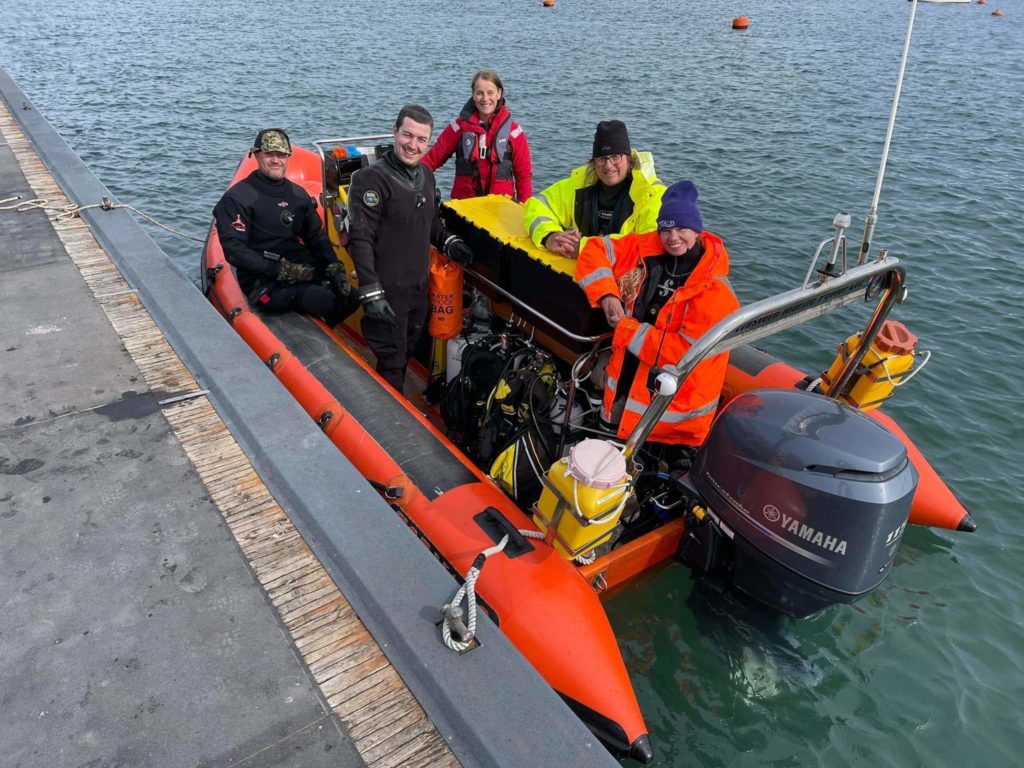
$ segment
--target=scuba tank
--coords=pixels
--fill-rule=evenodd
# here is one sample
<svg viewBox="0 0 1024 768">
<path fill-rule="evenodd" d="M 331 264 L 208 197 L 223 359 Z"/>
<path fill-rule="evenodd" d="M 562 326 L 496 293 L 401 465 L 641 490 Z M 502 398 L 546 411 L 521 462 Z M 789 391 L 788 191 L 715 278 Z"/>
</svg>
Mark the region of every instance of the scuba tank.
<svg viewBox="0 0 1024 768">
<path fill-rule="evenodd" d="M 627 471 L 626 460 L 617 446 L 607 440 L 587 439 L 573 446 L 568 456 L 555 462 L 548 471 L 541 496 L 534 509 L 534 520 L 542 532 L 547 533 L 553 528 L 553 546 L 566 559 L 572 559 L 590 552 L 608 540 L 617 524 L 627 501 L 632 494 L 632 486 Z"/>
<path fill-rule="evenodd" d="M 917 337 L 900 322 L 887 320 L 881 328 L 844 391 L 838 395 L 839 399 L 863 411 L 868 411 L 880 406 L 904 380 L 902 376 L 913 368 Z M 861 334 L 855 333 L 839 346 L 837 356 L 828 370 L 822 374 L 822 383 L 826 391 L 837 378 L 844 365 L 860 344 Z"/>
</svg>

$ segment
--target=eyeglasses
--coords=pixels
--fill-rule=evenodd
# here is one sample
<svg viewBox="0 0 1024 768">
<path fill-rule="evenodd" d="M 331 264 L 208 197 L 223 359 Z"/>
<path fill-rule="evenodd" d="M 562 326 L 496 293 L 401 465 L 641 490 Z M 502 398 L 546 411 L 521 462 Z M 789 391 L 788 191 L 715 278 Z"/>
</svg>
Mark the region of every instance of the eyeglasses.
<svg viewBox="0 0 1024 768">
<path fill-rule="evenodd" d="M 615 154 L 594 158 L 595 164 L 603 166 L 616 165 L 625 159 L 626 155 L 622 154 Z"/>
</svg>

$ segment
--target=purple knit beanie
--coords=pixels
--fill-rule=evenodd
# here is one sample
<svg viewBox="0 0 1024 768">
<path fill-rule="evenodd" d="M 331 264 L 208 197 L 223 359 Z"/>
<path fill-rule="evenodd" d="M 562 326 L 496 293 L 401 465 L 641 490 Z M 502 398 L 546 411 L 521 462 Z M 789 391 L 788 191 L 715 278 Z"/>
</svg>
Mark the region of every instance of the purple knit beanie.
<svg viewBox="0 0 1024 768">
<path fill-rule="evenodd" d="M 692 181 L 684 180 L 671 185 L 664 193 L 657 222 L 658 229 L 681 228 L 688 228 L 698 232 L 704 231 L 700 210 L 697 202 L 698 191 Z"/>
</svg>

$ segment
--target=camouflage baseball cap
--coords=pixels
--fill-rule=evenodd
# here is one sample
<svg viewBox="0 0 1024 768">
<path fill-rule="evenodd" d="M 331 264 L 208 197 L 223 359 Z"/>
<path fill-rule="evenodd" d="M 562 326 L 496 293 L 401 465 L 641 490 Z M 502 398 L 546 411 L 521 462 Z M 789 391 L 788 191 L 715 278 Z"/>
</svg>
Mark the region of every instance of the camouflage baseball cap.
<svg viewBox="0 0 1024 768">
<path fill-rule="evenodd" d="M 272 152 L 278 152 L 289 155 L 292 153 L 290 142 L 286 133 L 281 129 L 264 129 L 258 133 L 253 146 L 252 151 L 257 152 L 263 151 Z"/>
</svg>

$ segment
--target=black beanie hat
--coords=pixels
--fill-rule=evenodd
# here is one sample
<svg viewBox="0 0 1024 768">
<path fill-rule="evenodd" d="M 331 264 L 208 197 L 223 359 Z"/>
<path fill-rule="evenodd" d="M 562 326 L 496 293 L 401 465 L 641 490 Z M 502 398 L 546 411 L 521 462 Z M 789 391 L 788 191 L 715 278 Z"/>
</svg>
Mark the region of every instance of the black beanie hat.
<svg viewBox="0 0 1024 768">
<path fill-rule="evenodd" d="M 593 145 L 593 158 L 619 154 L 631 155 L 630 142 L 625 124 L 619 120 L 611 120 L 598 123 L 595 134 Z"/>
</svg>

